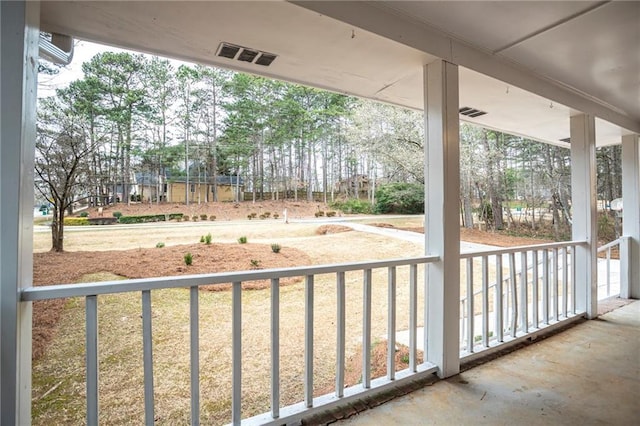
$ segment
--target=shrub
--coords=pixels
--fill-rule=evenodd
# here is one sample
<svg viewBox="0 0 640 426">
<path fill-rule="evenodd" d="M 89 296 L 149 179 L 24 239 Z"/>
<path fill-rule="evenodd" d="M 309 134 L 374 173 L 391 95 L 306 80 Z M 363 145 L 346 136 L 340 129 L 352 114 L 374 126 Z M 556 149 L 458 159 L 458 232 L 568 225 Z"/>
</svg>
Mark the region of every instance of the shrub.
<svg viewBox="0 0 640 426">
<path fill-rule="evenodd" d="M 212 237 L 211 233 L 208 233 L 204 238 L 204 240 L 205 244 L 210 245 L 212 241 Z"/>
<path fill-rule="evenodd" d="M 64 225 L 73 226 L 82 226 L 89 225 L 89 221 L 88 218 L 84 217 L 65 217 L 64 220 Z"/>
<path fill-rule="evenodd" d="M 411 183 L 394 183 L 380 186 L 376 192 L 376 203 L 374 208 L 374 212 L 380 214 L 388 213 L 407 214 L 415 214 L 424 213 L 424 185 Z"/>
<path fill-rule="evenodd" d="M 206 221 L 208 219 L 208 215 L 206 214 L 202 214 L 201 213 L 200 218 L 202 221 Z"/>
<path fill-rule="evenodd" d="M 253 212 L 250 214 L 252 218 L 256 218 L 257 217 L 257 213 Z"/>
<path fill-rule="evenodd" d="M 200 243 L 204 243 L 205 241 L 205 237 L 203 236 L 201 236 L 199 241 Z"/>
<path fill-rule="evenodd" d="M 163 242 L 159 242 L 156 244 L 156 248 L 161 248 L 165 247 L 165 243 Z"/>
<path fill-rule="evenodd" d="M 193 261 L 193 257 L 191 253 L 189 252 L 187 252 L 184 256 L 184 261 L 187 266 L 188 266 L 192 265 Z"/>
<path fill-rule="evenodd" d="M 119 219 L 122 215 L 122 213 L 118 211 L 114 211 L 112 214 L 114 218 L 115 217 Z"/>
<path fill-rule="evenodd" d="M 279 253 L 281 249 L 281 246 L 279 244 L 275 243 L 271 244 L 272 253 Z"/>
<path fill-rule="evenodd" d="M 187 215 L 185 215 L 181 218 L 185 221 L 189 221 L 190 219 L 191 218 Z"/>
<path fill-rule="evenodd" d="M 336 216 L 336 212 L 334 211 L 327 211 L 326 214 L 327 217 L 334 217 Z"/>
<path fill-rule="evenodd" d="M 325 212 L 323 211 L 318 211 L 315 213 L 315 217 L 323 217 L 325 216 Z"/>
<path fill-rule="evenodd" d="M 155 214 L 132 216 L 120 216 L 118 221 L 123 224 L 127 224 L 144 223 L 153 222 L 166 221 L 168 216 L 169 220 L 174 219 L 181 220 L 183 214 L 181 213 L 167 215 L 165 214 Z"/>
<path fill-rule="evenodd" d="M 248 214 L 247 217 L 250 221 L 253 217 L 252 214 Z"/>
<path fill-rule="evenodd" d="M 350 214 L 366 214 L 372 212 L 372 207 L 370 203 L 365 200 L 353 199 L 348 199 L 343 201 L 337 201 L 331 204 L 331 207 L 340 210 L 345 213 Z"/>
<path fill-rule="evenodd" d="M 246 236 L 242 236 L 238 238 L 238 243 L 242 244 L 246 244 L 247 242 L 247 238 Z"/>
<path fill-rule="evenodd" d="M 255 259 L 251 259 L 250 261 L 252 268 L 258 268 L 261 262 L 260 260 Z"/>
<path fill-rule="evenodd" d="M 262 214 L 258 217 L 263 220 L 267 218 L 266 217 L 264 214 Z"/>
<path fill-rule="evenodd" d="M 267 211 L 268 212 L 265 212 L 264 211 L 263 216 L 266 218 L 270 217 L 271 213 Z"/>
<path fill-rule="evenodd" d="M 216 216 L 215 215 L 211 215 L 209 218 L 210 221 L 214 221 L 216 220 Z"/>
<path fill-rule="evenodd" d="M 180 222 L 184 219 L 181 217 L 177 217 L 176 220 L 178 222 Z"/>
<path fill-rule="evenodd" d="M 191 219 L 192 219 L 192 221 L 196 222 L 198 221 L 198 217 L 197 215 L 193 215 Z"/>
<path fill-rule="evenodd" d="M 279 218 L 279 214 L 278 213 L 274 213 L 273 216 L 274 219 L 278 219 Z"/>
<path fill-rule="evenodd" d="M 84 218 L 89 216 L 89 213 L 85 211 L 84 211 L 82 212 L 81 212 L 79 216 Z"/>
</svg>

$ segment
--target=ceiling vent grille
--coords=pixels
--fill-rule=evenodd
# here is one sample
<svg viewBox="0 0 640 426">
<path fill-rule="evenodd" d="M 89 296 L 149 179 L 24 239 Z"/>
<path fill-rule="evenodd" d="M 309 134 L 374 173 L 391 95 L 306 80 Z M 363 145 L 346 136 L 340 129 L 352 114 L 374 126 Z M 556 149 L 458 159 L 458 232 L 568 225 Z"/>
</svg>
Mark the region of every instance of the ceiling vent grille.
<svg viewBox="0 0 640 426">
<path fill-rule="evenodd" d="M 473 118 L 475 118 L 486 114 L 488 113 L 474 108 L 468 107 L 463 107 L 459 109 L 459 113 L 466 116 Z"/>
<path fill-rule="evenodd" d="M 217 56 L 239 61 L 252 63 L 257 65 L 268 66 L 277 58 L 277 55 L 271 53 L 263 52 L 259 50 L 244 47 L 224 42 L 219 45 Z"/>
</svg>

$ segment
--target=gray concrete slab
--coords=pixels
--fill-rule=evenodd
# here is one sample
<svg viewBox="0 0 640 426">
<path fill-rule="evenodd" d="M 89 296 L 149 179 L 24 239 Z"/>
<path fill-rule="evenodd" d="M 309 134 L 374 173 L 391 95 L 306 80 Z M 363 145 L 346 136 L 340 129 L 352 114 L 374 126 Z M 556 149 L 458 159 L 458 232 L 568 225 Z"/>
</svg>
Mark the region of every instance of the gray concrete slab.
<svg viewBox="0 0 640 426">
<path fill-rule="evenodd" d="M 640 300 L 601 316 L 597 319 L 581 323 L 572 328 L 507 355 L 364 412 L 339 423 L 355 425 L 640 425 Z"/>
</svg>

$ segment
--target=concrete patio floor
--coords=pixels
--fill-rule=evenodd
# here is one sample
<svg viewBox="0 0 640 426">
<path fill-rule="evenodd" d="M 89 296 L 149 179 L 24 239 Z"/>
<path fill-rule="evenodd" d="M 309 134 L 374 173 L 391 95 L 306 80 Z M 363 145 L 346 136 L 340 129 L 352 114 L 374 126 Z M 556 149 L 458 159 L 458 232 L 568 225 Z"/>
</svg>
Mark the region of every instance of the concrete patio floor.
<svg viewBox="0 0 640 426">
<path fill-rule="evenodd" d="M 640 425 L 640 300 L 600 316 L 597 320 L 583 322 L 565 331 L 499 358 L 463 372 L 459 375 L 436 383 L 363 412 L 337 423 L 353 425 L 616 425 Z"/>
</svg>

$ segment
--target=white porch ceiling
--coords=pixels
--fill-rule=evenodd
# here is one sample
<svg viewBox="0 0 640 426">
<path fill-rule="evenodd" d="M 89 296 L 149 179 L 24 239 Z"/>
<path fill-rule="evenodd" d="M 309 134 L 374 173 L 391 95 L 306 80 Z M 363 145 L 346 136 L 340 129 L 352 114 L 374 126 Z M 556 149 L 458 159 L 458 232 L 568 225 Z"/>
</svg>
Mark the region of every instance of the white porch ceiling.
<svg viewBox="0 0 640 426">
<path fill-rule="evenodd" d="M 460 106 L 469 106 L 488 112 L 480 117 L 463 119 L 492 128 L 555 144 L 569 136 L 569 116 L 579 111 L 596 115 L 596 138 L 599 146 L 618 143 L 622 134 L 640 131 L 640 2 L 395 2 L 284 2 L 280 1 L 172 2 L 62 2 L 44 1 L 41 5 L 42 30 L 62 33 L 89 40 L 195 62 L 238 70 L 419 109 L 423 105 L 422 66 L 440 57 L 460 65 Z M 277 54 L 277 59 L 268 67 L 215 56 L 221 41 Z"/>
</svg>

